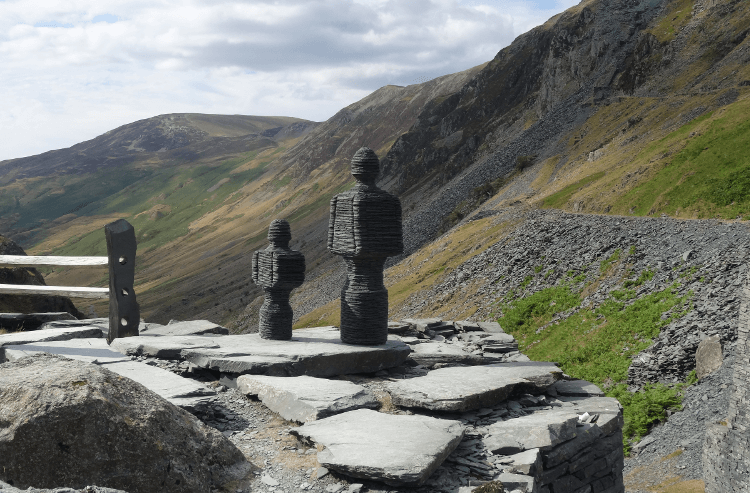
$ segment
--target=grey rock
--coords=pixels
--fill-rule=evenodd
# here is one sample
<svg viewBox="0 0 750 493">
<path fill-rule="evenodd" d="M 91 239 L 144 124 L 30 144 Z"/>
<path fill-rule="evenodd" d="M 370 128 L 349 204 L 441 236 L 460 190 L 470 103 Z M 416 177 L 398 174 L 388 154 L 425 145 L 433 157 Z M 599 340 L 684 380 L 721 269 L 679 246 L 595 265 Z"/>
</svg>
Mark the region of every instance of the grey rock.
<svg viewBox="0 0 750 493">
<path fill-rule="evenodd" d="M 617 414 L 622 412 L 622 407 L 617 399 L 609 397 L 587 396 L 558 396 L 558 400 L 566 404 L 580 414 L 587 412 L 590 414 Z"/>
<path fill-rule="evenodd" d="M 410 347 L 392 336 L 386 344 L 372 347 L 346 344 L 341 341 L 338 328 L 333 327 L 319 327 L 295 330 L 291 341 L 282 341 L 263 339 L 257 334 L 248 334 L 210 337 L 190 336 L 156 337 L 133 337 L 115 341 L 112 347 L 127 355 L 144 355 L 167 359 L 184 359 L 199 367 L 227 373 L 248 374 L 262 374 L 274 376 L 295 376 L 304 375 L 325 377 L 351 373 L 370 373 L 399 365 L 405 361 L 411 351 Z"/>
<path fill-rule="evenodd" d="M 655 441 L 654 437 L 650 436 L 646 436 L 630 449 L 635 453 L 637 453 L 643 450 Z"/>
<path fill-rule="evenodd" d="M 99 366 L 48 354 L 39 354 L 0 366 L 0 414 L 3 418 L 3 432 L 0 436 L 0 479 L 23 489 L 30 486 L 49 488 L 63 484 L 77 488 L 93 484 L 130 491 L 153 491 L 155 487 L 164 492 L 204 492 L 244 478 L 252 467 L 238 449 L 215 429 L 205 426 L 189 413 L 173 405 L 141 385 Z"/>
<path fill-rule="evenodd" d="M 496 333 L 506 333 L 502 328 L 499 323 L 495 322 L 479 322 L 478 325 L 483 331 L 495 334 Z"/>
<path fill-rule="evenodd" d="M 452 363 L 481 364 L 482 360 L 481 356 L 471 354 L 463 350 L 462 348 L 452 344 L 437 342 L 420 343 L 413 346 L 410 358 L 423 366 L 430 367 L 438 363 Z"/>
<path fill-rule="evenodd" d="M 4 346 L 53 341 L 61 341 L 79 338 L 96 338 L 103 337 L 104 333 L 101 327 L 93 325 L 79 327 L 72 327 L 49 329 L 42 329 L 34 331 L 29 331 L 4 334 L 0 334 L 0 347 Z"/>
<path fill-rule="evenodd" d="M 344 380 L 331 380 L 306 376 L 292 377 L 278 377 L 259 375 L 242 375 L 237 380 L 237 387 L 244 394 L 257 396 L 268 408 L 282 416 L 284 419 L 303 423 L 327 417 L 336 414 L 362 408 L 378 409 L 380 402 L 366 388 Z"/>
<path fill-rule="evenodd" d="M 12 331 L 22 331 L 37 330 L 44 324 L 51 321 L 64 320 L 77 320 L 74 316 L 66 312 L 50 312 L 46 313 L 0 313 L 0 328 Z"/>
<path fill-rule="evenodd" d="M 508 492 L 512 492 L 516 490 L 526 493 L 531 493 L 536 491 L 536 482 L 533 477 L 521 474 L 507 473 L 501 473 L 496 477 L 496 481 L 500 481 Z"/>
<path fill-rule="evenodd" d="M 379 345 L 387 343 L 388 292 L 383 283 L 383 271 L 386 258 L 403 253 L 402 209 L 399 198 L 378 188 L 375 183 L 379 173 L 379 161 L 375 153 L 367 147 L 362 147 L 354 155 L 351 162 L 351 171 L 357 183 L 351 190 L 338 194 L 331 199 L 327 250 L 343 257 L 347 268 L 347 280 L 341 291 L 341 340 L 347 344 Z"/>
<path fill-rule="evenodd" d="M 465 321 L 455 321 L 454 324 L 457 328 L 466 332 L 473 332 L 482 331 L 482 329 L 477 322 Z"/>
<path fill-rule="evenodd" d="M 410 324 L 414 326 L 415 330 L 420 332 L 424 332 L 427 330 L 440 325 L 444 322 L 439 318 L 424 318 L 420 319 L 408 318 L 402 321 Z"/>
<path fill-rule="evenodd" d="M 549 411 L 536 413 L 514 419 L 494 423 L 489 427 L 488 435 L 483 440 L 486 448 L 496 454 L 509 455 L 536 448 L 547 450 L 576 436 L 576 428 L 578 421 L 578 415 L 572 412 L 560 411 Z"/>
<path fill-rule="evenodd" d="M 696 366 L 696 376 L 701 379 L 721 368 L 723 361 L 723 357 L 722 346 L 718 335 L 714 335 L 703 340 L 699 343 L 695 354 Z"/>
<path fill-rule="evenodd" d="M 39 328 L 42 329 L 66 328 L 79 327 L 85 327 L 94 326 L 99 327 L 106 333 L 109 328 L 109 322 L 108 318 L 89 318 L 91 319 L 67 320 L 62 320 L 46 322 Z"/>
<path fill-rule="evenodd" d="M 6 360 L 17 361 L 24 357 L 43 353 L 54 354 L 89 363 L 96 363 L 113 372 L 139 383 L 175 405 L 192 412 L 200 410 L 212 401 L 216 392 L 194 380 L 181 377 L 169 371 L 132 360 L 128 357 L 111 349 L 107 344 L 105 339 L 75 339 L 68 341 L 50 342 L 42 344 L 30 344 L 0 348 L 0 354 L 4 348 Z"/>
<path fill-rule="evenodd" d="M 404 322 L 396 322 L 388 321 L 388 332 L 391 334 L 403 334 L 411 329 L 411 324 Z"/>
<path fill-rule="evenodd" d="M 506 472 L 533 476 L 542 469 L 542 462 L 540 449 L 534 448 L 515 454 L 508 456 L 508 467 Z"/>
<path fill-rule="evenodd" d="M 230 330 L 222 326 L 206 320 L 196 320 L 192 321 L 176 322 L 168 325 L 146 324 L 141 324 L 140 336 L 178 336 L 201 335 L 207 334 L 228 335 Z"/>
<path fill-rule="evenodd" d="M 292 430 L 291 433 L 327 447 L 317 455 L 319 463 L 325 467 L 353 477 L 381 481 L 392 486 L 415 486 L 423 484 L 457 446 L 463 437 L 464 427 L 460 422 L 417 415 L 394 415 L 361 409 L 314 421 Z"/>
<path fill-rule="evenodd" d="M 391 394 L 394 404 L 401 406 L 422 408 L 437 411 L 465 411 L 493 406 L 505 400 L 514 391 L 537 393 L 541 392 L 560 378 L 562 373 L 557 366 L 551 363 L 531 362 L 533 363 L 518 363 L 496 364 L 483 366 L 442 368 L 430 372 L 425 376 L 389 383 L 386 387 Z"/>
<path fill-rule="evenodd" d="M 599 387 L 594 384 L 584 380 L 561 380 L 556 382 L 553 387 L 557 394 L 561 396 L 583 397 L 594 396 L 604 396 L 604 394 Z"/>
<path fill-rule="evenodd" d="M 31 487 L 23 490 L 16 488 L 0 480 L 0 490 L 3 493 L 129 493 L 123 490 L 95 486 L 89 485 L 81 489 L 64 488 L 40 489 Z"/>
</svg>

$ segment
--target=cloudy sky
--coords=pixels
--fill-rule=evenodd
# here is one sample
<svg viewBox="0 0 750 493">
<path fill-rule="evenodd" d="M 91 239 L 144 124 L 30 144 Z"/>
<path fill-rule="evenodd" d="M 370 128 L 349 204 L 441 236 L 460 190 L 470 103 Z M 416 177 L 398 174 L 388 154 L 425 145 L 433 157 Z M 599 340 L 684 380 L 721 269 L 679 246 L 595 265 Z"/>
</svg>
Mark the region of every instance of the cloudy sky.
<svg viewBox="0 0 750 493">
<path fill-rule="evenodd" d="M 184 112 L 293 116 L 323 122 L 340 109 L 386 84 L 407 85 L 466 69 L 492 59 L 499 50 L 521 34 L 578 2 L 573 0 L 68 0 L 0 0 L 0 160 L 26 156 L 71 146 L 124 124 L 161 114 Z"/>
</svg>

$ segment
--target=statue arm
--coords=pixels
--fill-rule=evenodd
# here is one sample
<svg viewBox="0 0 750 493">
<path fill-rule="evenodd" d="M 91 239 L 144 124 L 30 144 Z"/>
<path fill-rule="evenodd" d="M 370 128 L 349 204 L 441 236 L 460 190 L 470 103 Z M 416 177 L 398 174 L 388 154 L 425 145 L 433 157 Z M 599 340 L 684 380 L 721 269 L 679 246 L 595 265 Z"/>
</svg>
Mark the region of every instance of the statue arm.
<svg viewBox="0 0 750 493">
<path fill-rule="evenodd" d="M 258 271 L 259 267 L 258 263 L 259 252 L 257 251 L 253 253 L 252 262 L 252 271 L 251 278 L 252 276 L 252 281 L 257 284 L 258 282 Z"/>
<path fill-rule="evenodd" d="M 331 198 L 330 205 L 330 212 L 329 221 L 328 236 L 327 247 L 329 251 L 333 249 L 334 237 L 334 231 L 336 215 L 336 209 L 337 197 L 335 196 Z"/>
</svg>

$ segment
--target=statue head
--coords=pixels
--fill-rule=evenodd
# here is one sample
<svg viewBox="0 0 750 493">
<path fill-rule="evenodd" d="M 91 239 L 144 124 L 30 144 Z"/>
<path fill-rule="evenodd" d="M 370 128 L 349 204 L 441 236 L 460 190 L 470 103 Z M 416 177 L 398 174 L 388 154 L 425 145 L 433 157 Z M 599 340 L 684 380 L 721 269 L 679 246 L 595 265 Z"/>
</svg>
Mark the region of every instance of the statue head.
<svg viewBox="0 0 750 493">
<path fill-rule="evenodd" d="M 367 147 L 361 147 L 354 155 L 351 162 L 351 172 L 357 181 L 366 184 L 374 184 L 379 172 L 379 161 L 377 156 L 374 151 Z"/>
<path fill-rule="evenodd" d="M 281 219 L 275 219 L 270 224 L 268 232 L 268 239 L 271 247 L 284 248 L 288 248 L 291 237 L 291 231 L 289 223 L 285 220 Z"/>
</svg>

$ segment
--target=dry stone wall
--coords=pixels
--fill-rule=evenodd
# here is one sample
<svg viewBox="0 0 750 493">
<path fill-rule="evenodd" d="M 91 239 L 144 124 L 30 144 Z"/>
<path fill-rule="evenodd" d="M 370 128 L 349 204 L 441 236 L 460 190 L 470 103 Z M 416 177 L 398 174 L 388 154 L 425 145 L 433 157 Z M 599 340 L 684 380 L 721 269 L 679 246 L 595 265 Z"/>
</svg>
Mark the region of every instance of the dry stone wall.
<svg viewBox="0 0 750 493">
<path fill-rule="evenodd" d="M 704 478 L 706 485 L 706 493 L 735 493 L 750 491 L 750 428 L 750 368 L 750 304 L 750 276 L 746 276 L 741 294 L 742 300 L 740 308 L 734 359 L 733 378 L 728 414 L 725 419 L 708 425 L 703 452 Z"/>
</svg>

